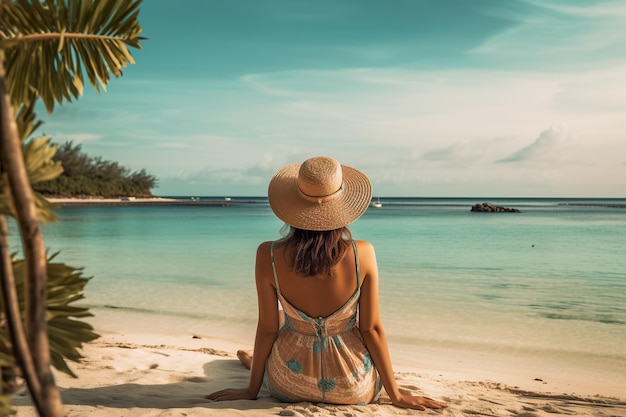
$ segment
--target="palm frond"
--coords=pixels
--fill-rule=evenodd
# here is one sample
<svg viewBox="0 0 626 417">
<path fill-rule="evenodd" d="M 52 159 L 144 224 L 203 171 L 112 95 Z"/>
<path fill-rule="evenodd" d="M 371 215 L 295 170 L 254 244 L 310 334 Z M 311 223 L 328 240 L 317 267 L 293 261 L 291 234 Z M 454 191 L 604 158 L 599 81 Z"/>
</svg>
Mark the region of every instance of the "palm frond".
<svg viewBox="0 0 626 417">
<path fill-rule="evenodd" d="M 31 184 L 36 184 L 40 182 L 51 180 L 59 176 L 63 171 L 61 163 L 52 159 L 56 151 L 56 146 L 50 146 L 50 137 L 39 137 L 31 140 L 25 145 L 24 154 L 26 167 L 29 178 Z"/>
<path fill-rule="evenodd" d="M 80 351 L 83 345 L 99 337 L 89 323 L 78 320 L 92 315 L 87 307 L 81 307 L 69 305 L 84 298 L 83 291 L 90 278 L 82 276 L 82 269 L 75 268 L 62 263 L 52 262 L 56 254 L 54 254 L 48 258 L 47 269 L 47 293 L 46 312 L 50 345 L 51 364 L 57 369 L 70 375 L 75 376 L 65 360 L 78 361 L 82 358 Z M 13 264 L 18 294 L 23 294 L 26 266 L 24 261 L 15 259 Z M 6 328 L 0 327 L 0 359 L 8 359 L 12 354 Z M 24 309 L 24 300 L 20 297 L 20 307 Z M 0 308 L 3 302 L 0 298 Z"/>
<path fill-rule="evenodd" d="M 85 75 L 96 91 L 105 90 L 111 75 L 118 77 L 122 75 L 122 69 L 135 62 L 128 47 L 141 48 L 142 30 L 138 22 L 140 0 L 48 0 L 42 1 L 17 0 L 4 3 L 4 11 L 0 19 L 0 49 L 4 49 L 8 83 L 13 104 L 26 103 L 34 93 L 41 98 L 48 112 L 52 112 L 55 103 L 69 101 L 82 95 Z"/>
<path fill-rule="evenodd" d="M 0 415 L 5 416 L 9 416 L 14 415 L 18 412 L 11 408 L 11 400 L 10 396 L 0 395 Z"/>
<path fill-rule="evenodd" d="M 46 137 L 35 138 L 30 141 L 26 141 L 43 122 L 37 119 L 34 109 L 35 95 L 27 104 L 21 105 L 16 111 L 16 121 L 23 146 L 22 150 L 26 169 L 30 184 L 35 184 L 51 180 L 59 176 L 63 171 L 62 163 L 52 160 L 57 148 L 50 144 L 50 138 Z M 36 211 L 38 219 L 46 224 L 57 220 L 57 216 L 51 209 L 52 205 L 41 195 L 34 193 Z M 7 188 L 2 188 L 3 192 L 0 196 L 0 213 L 12 215 L 12 202 L 8 201 L 11 191 L 7 184 Z"/>
</svg>

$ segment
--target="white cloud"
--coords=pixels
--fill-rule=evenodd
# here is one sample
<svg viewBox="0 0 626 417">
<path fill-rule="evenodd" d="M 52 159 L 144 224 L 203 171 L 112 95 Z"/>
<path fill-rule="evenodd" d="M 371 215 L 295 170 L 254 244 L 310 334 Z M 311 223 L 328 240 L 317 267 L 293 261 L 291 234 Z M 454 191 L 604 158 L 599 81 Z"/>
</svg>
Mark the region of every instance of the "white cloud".
<svg viewBox="0 0 626 417">
<path fill-rule="evenodd" d="M 94 142 L 100 140 L 103 136 L 102 134 L 88 133 L 67 133 L 57 132 L 49 135 L 55 143 L 73 142 L 75 144 L 79 144 L 87 142 Z"/>
<path fill-rule="evenodd" d="M 509 196 L 512 190 L 545 195 L 550 184 L 560 190 L 577 187 L 592 182 L 607 184 L 608 166 L 621 167 L 622 132 L 626 130 L 623 114 L 626 99 L 621 93 L 624 66 L 577 72 L 542 72 L 457 70 L 419 71 L 392 69 L 350 69 L 339 71 L 286 71 L 256 75 L 243 81 L 236 92 L 237 100 L 230 99 L 227 91 L 212 96 L 215 105 L 203 99 L 206 113 L 219 122 L 219 133 L 213 123 L 180 121 L 180 140 L 190 145 L 187 167 L 194 180 L 228 184 L 258 184 L 258 194 L 263 194 L 267 183 L 277 169 L 288 163 L 301 161 L 316 154 L 328 154 L 347 164 L 364 169 L 378 188 L 396 194 L 414 194 L 416 190 L 432 190 L 426 194 L 455 195 L 477 187 L 484 187 L 486 195 L 498 189 Z M 584 182 L 577 166 L 600 167 L 585 173 Z M 533 165 L 532 171 L 524 171 L 527 164 Z M 200 90 L 197 95 L 206 97 L 206 92 Z"/>
<path fill-rule="evenodd" d="M 448 146 L 441 147 L 433 149 L 422 154 L 419 159 L 425 161 L 440 162 L 440 163 L 457 167 L 469 167 L 489 163 L 500 157 L 511 145 L 513 138 L 497 138 L 493 139 L 465 139 Z"/>
<path fill-rule="evenodd" d="M 158 143 L 154 146 L 161 148 L 190 148 L 189 144 L 182 142 L 161 142 L 163 143 Z"/>
<path fill-rule="evenodd" d="M 481 45 L 473 49 L 470 53 L 481 58 L 495 60 L 498 64 L 514 68 L 592 68 L 609 63 L 613 65 L 623 60 L 623 55 L 615 52 L 619 51 L 626 40 L 626 26 L 623 21 L 626 14 L 626 6 L 624 2 L 607 1 L 574 5 L 570 2 L 561 2 L 538 0 L 526 0 L 527 7 L 523 9 L 498 8 L 491 11 L 502 17 L 510 19 L 518 23 L 510 28 L 488 39 Z"/>
<path fill-rule="evenodd" d="M 567 148 L 573 145 L 573 135 L 569 128 L 564 124 L 553 126 L 543 131 L 542 131 L 535 141 L 510 155 L 497 161 L 498 162 L 512 162 L 535 161 L 564 162 L 567 158 Z"/>
<path fill-rule="evenodd" d="M 270 153 L 266 153 L 262 155 L 260 160 L 254 166 L 250 168 L 245 170 L 245 174 L 255 177 L 263 178 L 268 175 L 273 175 L 276 170 L 274 163 L 274 158 Z"/>
</svg>

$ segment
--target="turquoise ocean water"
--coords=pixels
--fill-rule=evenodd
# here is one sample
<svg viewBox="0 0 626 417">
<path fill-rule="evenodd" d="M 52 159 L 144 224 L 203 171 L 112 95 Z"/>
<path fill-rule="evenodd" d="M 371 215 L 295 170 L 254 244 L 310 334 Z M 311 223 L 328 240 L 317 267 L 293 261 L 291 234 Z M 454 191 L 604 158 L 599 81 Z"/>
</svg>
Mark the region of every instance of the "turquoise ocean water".
<svg viewBox="0 0 626 417">
<path fill-rule="evenodd" d="M 461 349 L 485 354 L 506 353 L 562 363 L 564 367 L 585 364 L 599 375 L 626 375 L 626 200 L 570 199 L 382 198 L 383 208 L 371 208 L 351 227 L 355 238 L 369 240 L 376 248 L 380 273 L 381 308 L 389 342 L 408 351 L 423 349 Z M 44 228 L 44 240 L 50 252 L 60 251 L 57 260 L 84 268 L 85 275 L 93 277 L 87 287 L 85 303 L 101 318 L 114 311 L 127 311 L 160 319 L 166 332 L 168 323 L 184 323 L 185 330 L 216 336 L 225 328 L 252 344 L 256 315 L 256 301 L 253 275 L 255 251 L 259 242 L 278 238 L 282 223 L 273 216 L 265 198 L 233 198 L 229 207 L 211 206 L 80 207 L 56 209 L 61 220 Z M 521 213 L 471 213 L 470 206 L 483 201 L 521 209 Z M 19 246 L 14 236 L 10 239 L 16 251 Z"/>
</svg>

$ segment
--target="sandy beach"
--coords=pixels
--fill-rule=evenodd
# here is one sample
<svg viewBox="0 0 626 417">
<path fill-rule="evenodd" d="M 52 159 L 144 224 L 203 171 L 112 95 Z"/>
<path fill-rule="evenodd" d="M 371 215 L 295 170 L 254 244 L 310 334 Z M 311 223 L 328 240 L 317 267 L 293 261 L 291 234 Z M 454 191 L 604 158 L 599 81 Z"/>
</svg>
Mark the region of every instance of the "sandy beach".
<svg viewBox="0 0 626 417">
<path fill-rule="evenodd" d="M 256 203 L 256 200 L 242 199 L 234 201 L 230 198 L 205 198 L 201 199 L 197 198 L 178 198 L 156 197 L 145 198 L 133 197 L 107 198 L 94 197 L 86 198 L 55 198 L 51 197 L 46 199 L 56 207 L 71 207 L 124 206 L 219 206 L 223 207 L 238 204 L 245 204 Z"/>
<path fill-rule="evenodd" d="M 123 205 L 132 203 L 139 204 L 144 204 L 149 203 L 154 204 L 175 202 L 178 200 L 171 198 L 154 197 L 148 198 L 129 197 L 111 198 L 92 197 L 82 198 L 71 197 L 69 198 L 51 197 L 47 199 L 50 203 L 61 206 L 92 205 Z"/>
<path fill-rule="evenodd" d="M 437 414 L 447 416 L 508 416 L 527 417 L 571 415 L 582 416 L 626 416 L 626 397 L 599 394 L 594 395 L 578 394 L 576 387 L 569 386 L 567 391 L 556 391 L 555 386 L 542 381 L 527 381 L 527 386 L 513 386 L 494 380 L 481 379 L 475 375 L 450 375 L 430 369 L 420 369 L 397 365 L 396 376 L 401 389 L 407 392 L 443 400 L 450 404 L 446 410 L 421 412 L 393 407 L 383 391 L 377 403 L 364 406 L 345 406 L 305 403 L 289 404 L 277 402 L 262 391 L 256 401 L 213 402 L 203 399 L 204 394 L 226 387 L 243 387 L 247 382 L 248 372 L 235 357 L 236 350 L 241 347 L 223 339 L 189 334 L 160 334 L 156 332 L 146 333 L 129 328 L 123 331 L 113 331 L 110 323 L 105 330 L 97 329 L 103 337 L 83 347 L 84 360 L 70 365 L 79 378 L 73 378 L 57 373 L 57 383 L 61 391 L 67 417 L 142 416 L 340 416 L 344 417 Z M 25 389 L 13 396 L 13 402 L 19 417 L 35 417 L 36 413 Z M 616 387 L 607 387 L 606 392 L 614 392 Z M 581 385 L 579 392 L 589 391 Z"/>
</svg>

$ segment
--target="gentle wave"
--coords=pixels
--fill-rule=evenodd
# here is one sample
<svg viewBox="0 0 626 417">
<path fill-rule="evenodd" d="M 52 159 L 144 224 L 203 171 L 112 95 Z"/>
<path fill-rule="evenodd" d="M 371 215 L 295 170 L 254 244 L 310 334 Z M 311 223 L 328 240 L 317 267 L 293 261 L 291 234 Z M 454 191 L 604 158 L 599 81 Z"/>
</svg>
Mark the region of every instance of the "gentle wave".
<svg viewBox="0 0 626 417">
<path fill-rule="evenodd" d="M 143 314 L 159 316 L 164 316 L 206 320 L 209 321 L 214 320 L 223 322 L 244 323 L 251 323 L 252 320 L 242 317 L 235 317 L 231 315 L 223 315 L 200 313 L 188 312 L 173 310 L 152 309 L 146 308 L 140 308 L 127 306 L 111 305 L 86 304 L 82 306 L 92 309 L 116 310 Z"/>
</svg>

